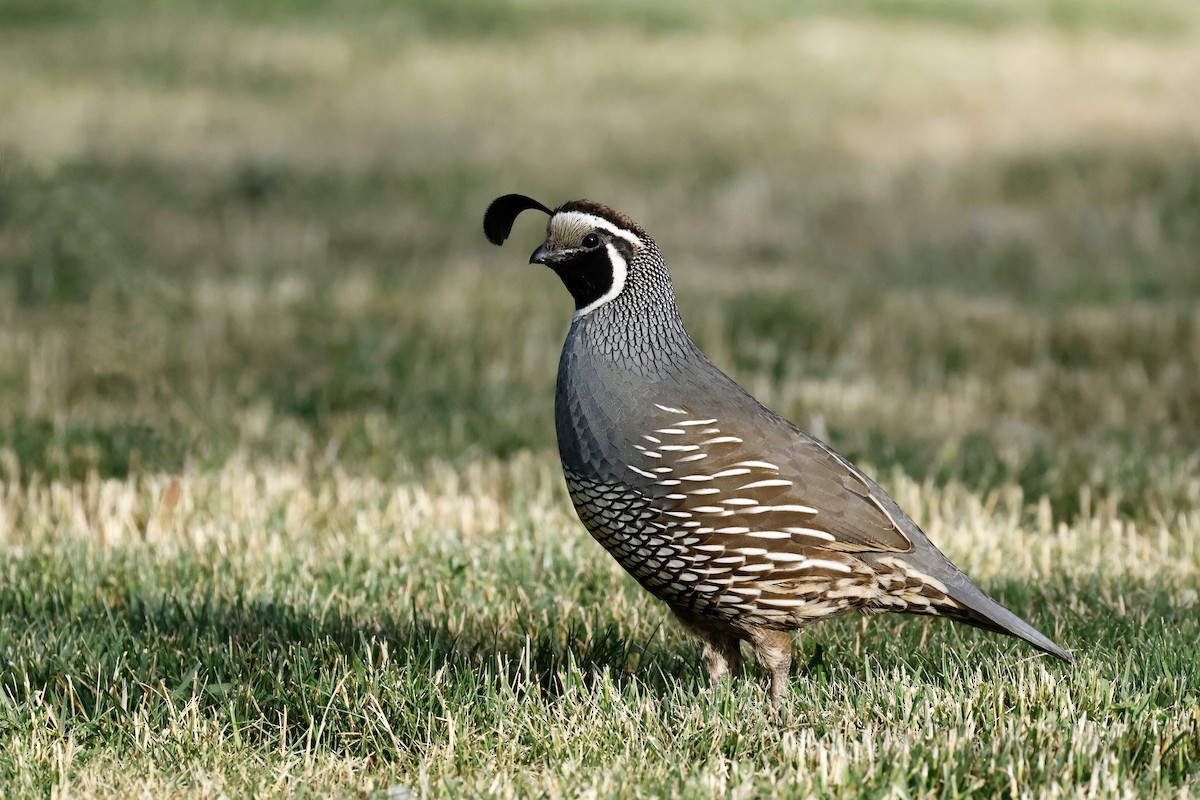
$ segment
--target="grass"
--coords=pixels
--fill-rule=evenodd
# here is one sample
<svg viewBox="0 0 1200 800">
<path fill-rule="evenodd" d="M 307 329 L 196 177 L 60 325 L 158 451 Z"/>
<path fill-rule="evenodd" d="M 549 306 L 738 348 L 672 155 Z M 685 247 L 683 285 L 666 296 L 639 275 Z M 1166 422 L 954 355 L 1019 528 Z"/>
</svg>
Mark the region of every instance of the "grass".
<svg viewBox="0 0 1200 800">
<path fill-rule="evenodd" d="M 13 796 L 77 787 L 94 794 L 376 794 L 393 781 L 430 797 L 478 794 L 748 794 L 905 791 L 925 795 L 1021 793 L 1038 786 L 1097 793 L 1168 790 L 1192 779 L 1197 757 L 1196 513 L 1172 525 L 1143 530 L 1105 514 L 1054 528 L 1021 527 L 1021 496 L 1011 493 L 987 506 L 960 486 L 937 490 L 901 478 L 893 483 L 902 502 L 919 511 L 945 549 L 1009 604 L 1076 648 L 1081 664 L 1070 671 L 994 638 L 949 625 L 884 619 L 828 623 L 803 636 L 788 723 L 778 726 L 766 713 L 762 686 L 752 680 L 707 693 L 689 643 L 591 541 L 574 534 L 552 458 L 532 455 L 455 470 L 441 465 L 403 483 L 378 481 L 311 467 L 321 456 L 307 453 L 274 468 L 238 463 L 180 479 L 162 477 L 34 486 L 4 498 L 9 549 L 0 601 L 6 646 L 3 779 Z"/>
<path fill-rule="evenodd" d="M 0 7 L 0 518 L 0 794 L 11 797 L 570 796 L 1186 796 L 1200 769 L 1197 580 L 1200 575 L 1200 108 L 1195 103 L 1200 17 L 1192 3 L 767 3 L 739 12 L 718 4 L 413 3 L 13 2 Z M 1064 669 L 1010 642 L 956 626 L 903 618 L 835 620 L 799 635 L 787 720 L 768 719 L 756 670 L 734 686 L 707 691 L 692 644 L 579 528 L 560 485 L 551 422 L 554 369 L 569 307 L 560 286 L 520 262 L 538 227 L 522 219 L 510 250 L 488 247 L 478 226 L 488 200 L 510 190 L 556 202 L 585 194 L 629 211 L 654 234 L 672 265 L 686 322 L 706 352 L 757 395 L 871 469 L 953 559 L 1007 605 L 1077 653 L 1079 666 Z"/>
</svg>

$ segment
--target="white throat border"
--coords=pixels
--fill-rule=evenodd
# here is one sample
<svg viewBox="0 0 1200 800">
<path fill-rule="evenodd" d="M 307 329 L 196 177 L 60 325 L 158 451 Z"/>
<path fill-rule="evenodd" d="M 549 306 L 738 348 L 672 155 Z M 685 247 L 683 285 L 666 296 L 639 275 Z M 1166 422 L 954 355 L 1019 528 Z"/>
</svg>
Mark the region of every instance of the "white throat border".
<svg viewBox="0 0 1200 800">
<path fill-rule="evenodd" d="M 605 246 L 612 266 L 612 282 L 609 288 L 603 295 L 584 307 L 576 310 L 572 320 L 577 320 L 619 296 L 624 289 L 628 278 L 628 263 L 611 242 Z M 577 211 L 566 211 L 555 215 L 552 222 L 557 221 L 567 225 L 603 230 L 628 242 L 636 248 L 644 247 L 643 242 L 634 234 L 615 225 L 610 221 L 595 215 Z"/>
<path fill-rule="evenodd" d="M 628 275 L 628 265 L 615 246 L 610 241 L 606 247 L 612 266 L 612 281 L 608 290 L 603 295 L 584 307 L 576 310 L 573 316 L 573 321 L 577 320 L 619 296 L 624 289 Z"/>
</svg>

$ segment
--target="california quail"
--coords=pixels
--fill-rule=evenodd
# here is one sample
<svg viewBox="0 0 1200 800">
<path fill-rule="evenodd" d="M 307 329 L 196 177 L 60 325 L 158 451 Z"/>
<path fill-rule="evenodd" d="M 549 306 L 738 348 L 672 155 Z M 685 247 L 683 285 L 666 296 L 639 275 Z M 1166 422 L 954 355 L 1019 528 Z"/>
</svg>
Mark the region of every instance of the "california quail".
<svg viewBox="0 0 1200 800">
<path fill-rule="evenodd" d="M 585 527 L 645 589 L 666 602 L 687 630 L 701 640 L 703 660 L 712 680 L 740 671 L 740 641 L 749 641 L 759 662 L 769 671 L 771 698 L 777 707 L 785 689 L 791 659 L 789 631 L 852 609 L 866 613 L 890 611 L 945 617 L 1022 639 L 1037 649 L 1073 664 L 1067 652 L 985 594 L 940 553 L 914 521 L 871 479 L 833 450 L 760 404 L 702 354 L 683 329 L 666 265 L 652 238 L 627 216 L 595 202 L 579 199 L 553 210 L 526 196 L 511 194 L 496 199 L 486 211 L 483 230 L 491 243 L 503 244 L 520 212 L 535 208 L 549 215 L 547 238 L 529 258 L 554 270 L 574 298 L 576 309 L 559 362 L 555 414 L 560 455 L 570 497 Z"/>
</svg>

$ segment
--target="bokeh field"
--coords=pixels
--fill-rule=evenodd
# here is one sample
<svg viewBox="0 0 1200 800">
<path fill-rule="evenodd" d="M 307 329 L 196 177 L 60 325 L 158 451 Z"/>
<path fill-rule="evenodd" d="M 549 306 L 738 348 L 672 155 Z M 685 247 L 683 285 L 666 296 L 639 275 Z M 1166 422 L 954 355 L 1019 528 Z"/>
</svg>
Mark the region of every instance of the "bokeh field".
<svg viewBox="0 0 1200 800">
<path fill-rule="evenodd" d="M 1200 8 L 1190 0 L 882 0 L 756 3 L 529 0 L 104 0 L 0 0 L 0 797 L 1190 797 L 1200 778 Z M 946 623 L 899 617 L 835 620 L 798 635 L 788 712 L 773 720 L 755 667 L 732 687 L 708 688 L 691 642 L 581 529 L 561 485 L 553 439 L 552 386 L 571 301 L 551 273 L 524 264 L 543 223 L 522 217 L 505 249 L 486 244 L 479 223 L 490 199 L 513 190 L 556 204 L 585 196 L 627 211 L 654 235 L 673 269 L 685 322 L 710 357 L 763 400 L 874 473 L 950 557 L 1000 600 L 1077 654 L 1071 669 L 1007 640 Z"/>
</svg>

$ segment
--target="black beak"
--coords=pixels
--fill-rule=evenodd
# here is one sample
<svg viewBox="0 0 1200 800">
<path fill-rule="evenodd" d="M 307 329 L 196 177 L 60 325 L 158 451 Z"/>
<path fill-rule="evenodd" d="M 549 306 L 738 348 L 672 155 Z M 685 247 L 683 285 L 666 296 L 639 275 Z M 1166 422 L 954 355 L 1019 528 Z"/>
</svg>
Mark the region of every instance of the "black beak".
<svg viewBox="0 0 1200 800">
<path fill-rule="evenodd" d="M 555 256 L 554 250 L 549 244 L 549 242 L 544 242 L 530 255 L 529 264 L 546 264 L 553 260 Z"/>
</svg>

